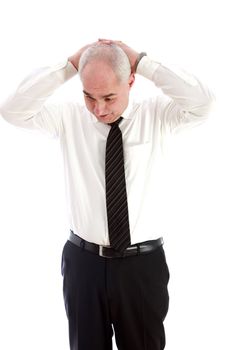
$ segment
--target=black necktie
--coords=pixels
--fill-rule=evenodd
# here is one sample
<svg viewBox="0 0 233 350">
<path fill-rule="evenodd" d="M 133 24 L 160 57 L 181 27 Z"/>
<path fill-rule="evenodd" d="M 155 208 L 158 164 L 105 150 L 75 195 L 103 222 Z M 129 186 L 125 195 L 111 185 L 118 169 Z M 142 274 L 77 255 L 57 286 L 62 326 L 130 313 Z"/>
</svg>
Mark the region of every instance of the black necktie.
<svg viewBox="0 0 233 350">
<path fill-rule="evenodd" d="M 130 235 L 128 213 L 126 186 L 124 167 L 123 147 L 121 130 L 118 125 L 122 119 L 122 117 L 115 122 L 111 124 L 111 128 L 107 139 L 106 150 L 106 162 L 105 166 L 106 184 L 106 199 L 108 223 L 110 245 L 118 251 L 123 252 L 130 244 Z"/>
</svg>

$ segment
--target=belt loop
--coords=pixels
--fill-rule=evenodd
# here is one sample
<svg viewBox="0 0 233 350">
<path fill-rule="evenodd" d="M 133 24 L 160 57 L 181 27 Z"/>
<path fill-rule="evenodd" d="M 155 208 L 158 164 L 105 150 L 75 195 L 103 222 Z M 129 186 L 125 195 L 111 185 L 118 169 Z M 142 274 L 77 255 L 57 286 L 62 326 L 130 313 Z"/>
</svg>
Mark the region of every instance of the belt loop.
<svg viewBox="0 0 233 350">
<path fill-rule="evenodd" d="M 140 244 L 136 244 L 137 248 L 137 255 L 140 255 Z"/>
<path fill-rule="evenodd" d="M 81 239 L 80 243 L 80 247 L 83 251 L 85 248 L 85 240 L 83 239 Z"/>
</svg>

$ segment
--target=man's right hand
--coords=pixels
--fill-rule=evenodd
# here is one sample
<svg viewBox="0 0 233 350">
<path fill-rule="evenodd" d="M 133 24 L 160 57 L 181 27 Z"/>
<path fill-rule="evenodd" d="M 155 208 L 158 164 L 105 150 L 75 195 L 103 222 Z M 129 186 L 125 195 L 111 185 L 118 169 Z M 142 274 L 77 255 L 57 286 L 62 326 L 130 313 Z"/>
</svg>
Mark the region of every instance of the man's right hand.
<svg viewBox="0 0 233 350">
<path fill-rule="evenodd" d="M 96 45 L 100 42 L 96 41 L 98 42 L 94 42 L 90 44 L 86 45 L 80 49 L 73 55 L 68 58 L 68 60 L 72 63 L 74 67 L 78 70 L 79 65 L 79 61 L 82 54 L 88 47 L 95 45 Z"/>
</svg>

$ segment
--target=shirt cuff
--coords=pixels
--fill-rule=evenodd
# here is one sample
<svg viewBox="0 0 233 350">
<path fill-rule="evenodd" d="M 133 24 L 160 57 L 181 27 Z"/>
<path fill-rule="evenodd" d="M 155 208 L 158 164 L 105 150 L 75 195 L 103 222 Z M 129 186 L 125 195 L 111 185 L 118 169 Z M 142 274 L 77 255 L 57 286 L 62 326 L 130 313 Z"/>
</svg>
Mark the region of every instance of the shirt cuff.
<svg viewBox="0 0 233 350">
<path fill-rule="evenodd" d="M 153 76 L 155 72 L 159 67 L 161 64 L 161 63 L 153 61 L 147 56 L 143 56 L 141 60 L 139 62 L 136 73 L 143 76 L 144 77 L 151 80 L 153 79 Z"/>
<path fill-rule="evenodd" d="M 78 74 L 78 72 L 71 62 L 67 59 L 61 62 L 60 62 L 52 67 L 52 71 L 55 72 L 56 72 L 57 77 L 63 82 L 67 81 L 73 77 L 74 76 Z"/>
</svg>

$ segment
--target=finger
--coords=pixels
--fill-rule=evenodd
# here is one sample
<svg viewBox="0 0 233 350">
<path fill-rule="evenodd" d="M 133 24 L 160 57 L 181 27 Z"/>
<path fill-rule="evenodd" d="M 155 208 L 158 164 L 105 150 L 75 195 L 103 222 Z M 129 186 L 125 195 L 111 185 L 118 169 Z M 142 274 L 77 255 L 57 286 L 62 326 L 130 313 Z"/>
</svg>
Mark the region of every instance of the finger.
<svg viewBox="0 0 233 350">
<path fill-rule="evenodd" d="M 110 43 L 113 42 L 113 41 L 109 39 L 99 38 L 98 41 L 108 43 L 106 42 Z"/>
<path fill-rule="evenodd" d="M 113 43 L 119 43 L 119 44 L 123 42 L 119 40 L 115 40 L 109 39 L 100 38 L 97 40 L 101 41 L 105 41 Z"/>
</svg>

